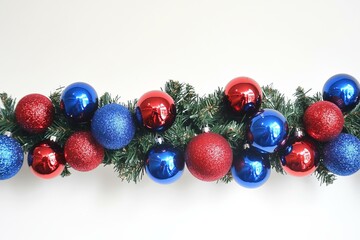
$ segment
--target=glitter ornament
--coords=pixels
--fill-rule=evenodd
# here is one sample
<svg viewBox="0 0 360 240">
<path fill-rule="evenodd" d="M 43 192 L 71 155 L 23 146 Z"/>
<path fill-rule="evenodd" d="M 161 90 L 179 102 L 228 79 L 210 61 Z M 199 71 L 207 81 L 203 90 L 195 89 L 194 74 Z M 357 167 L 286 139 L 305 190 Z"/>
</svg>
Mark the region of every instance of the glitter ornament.
<svg viewBox="0 0 360 240">
<path fill-rule="evenodd" d="M 90 121 L 94 113 L 98 107 L 98 96 L 94 88 L 88 84 L 83 82 L 78 82 L 71 84 L 64 89 L 61 95 L 60 107 L 63 112 L 68 119 L 75 123 L 85 123 Z"/>
<path fill-rule="evenodd" d="M 36 134 L 45 132 L 50 125 L 52 124 L 54 116 L 54 107 L 50 99 L 43 95 L 39 94 L 30 94 L 23 97 L 18 103 L 15 109 L 15 114 L 16 120 L 20 127 L 26 131 L 26 132 Z"/>
<path fill-rule="evenodd" d="M 272 153 L 276 151 L 284 145 L 286 141 L 288 134 L 288 124 L 286 118 L 279 112 L 275 110 L 271 109 L 263 109 L 254 115 L 250 120 L 247 127 L 247 134 L 246 134 L 248 142 L 254 147 L 260 151 L 266 153 Z"/>
<path fill-rule="evenodd" d="M 320 101 L 314 103 L 307 108 L 304 114 L 303 118 L 304 122 L 305 130 L 307 134 L 316 140 L 322 142 L 326 142 L 331 140 L 337 137 L 341 132 L 343 128 L 344 122 L 344 118 L 340 109 L 333 103 L 326 101 Z"/>
<path fill-rule="evenodd" d="M 345 176 L 351 175 L 357 172 L 360 168 L 360 140 L 352 134 L 341 133 L 338 137 L 331 141 L 326 144 L 323 150 L 324 157 L 323 162 L 324 166 L 330 171 L 336 175 Z"/>
<path fill-rule="evenodd" d="M 230 170 L 233 158 L 232 151 L 230 145 L 225 138 L 218 134 L 209 132 L 207 132 L 198 135 L 191 139 L 186 148 L 185 155 L 185 161 L 188 169 L 193 176 L 201 180 L 206 181 L 213 181 L 218 180 L 226 175 Z"/>
<path fill-rule="evenodd" d="M 45 140 L 33 146 L 29 151 L 28 156 L 28 164 L 31 170 L 34 175 L 40 178 L 46 179 L 50 179 L 59 176 L 65 168 L 65 161 L 64 154 L 62 148 L 58 144 L 53 141 L 49 140 Z"/>
<path fill-rule="evenodd" d="M 240 116 L 247 114 L 252 114 L 256 113 L 259 109 L 261 104 L 262 98 L 262 91 L 260 86 L 257 82 L 250 78 L 246 77 L 239 77 L 232 80 L 226 85 L 224 93 L 225 93 L 225 100 L 228 106 L 232 111 L 235 115 Z"/>
<path fill-rule="evenodd" d="M 101 145 L 97 143 L 93 137 L 90 132 L 76 132 L 69 137 L 66 142 L 64 148 L 64 153 L 66 161 L 70 166 L 76 170 L 86 172 L 94 169 L 100 164 L 101 164 L 104 158 L 104 149 Z"/>
<path fill-rule="evenodd" d="M 338 74 L 333 76 L 329 79 L 327 81 L 323 87 L 323 100 L 332 102 L 340 108 L 344 112 L 348 112 L 355 108 L 359 102 L 360 98 L 360 85 L 358 81 L 353 77 L 347 74 Z"/>
<path fill-rule="evenodd" d="M 119 149 L 128 145 L 133 138 L 135 133 L 135 124 L 131 112 L 125 107 L 116 103 L 112 103 L 104 106 L 96 111 L 92 120 L 91 127 L 91 131 L 94 137 L 104 148 L 111 149 Z"/>
<path fill-rule="evenodd" d="M 18 173 L 22 166 L 24 157 L 24 154 L 20 144 L 17 141 L 11 137 L 3 135 L 0 135 L 0 180 L 3 180 L 8 179 L 14 176 Z"/>
<path fill-rule="evenodd" d="M 139 124 L 150 130 L 157 131 L 164 131 L 172 126 L 176 116 L 176 109 L 173 98 L 165 92 L 156 90 L 148 92 L 141 96 L 136 105 L 136 118 Z"/>
</svg>

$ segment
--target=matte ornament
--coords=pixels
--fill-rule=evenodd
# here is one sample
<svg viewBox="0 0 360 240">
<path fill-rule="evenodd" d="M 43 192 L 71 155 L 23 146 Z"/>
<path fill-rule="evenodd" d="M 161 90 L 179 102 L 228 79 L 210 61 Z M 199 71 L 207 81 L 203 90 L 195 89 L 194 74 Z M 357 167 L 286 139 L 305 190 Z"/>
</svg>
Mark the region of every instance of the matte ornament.
<svg viewBox="0 0 360 240">
<path fill-rule="evenodd" d="M 29 152 L 28 157 L 28 164 L 31 170 L 34 175 L 40 178 L 46 179 L 50 179 L 59 176 L 65 168 L 65 160 L 63 151 L 61 147 L 56 143 L 49 140 L 45 140 L 35 145 Z"/>
<path fill-rule="evenodd" d="M 347 74 L 338 74 L 333 76 L 329 79 L 327 81 L 323 87 L 323 100 L 332 102 L 340 108 L 344 112 L 348 112 L 355 108 L 359 102 L 360 98 L 360 86 L 358 81 L 353 77 Z"/>
<path fill-rule="evenodd" d="M 333 103 L 326 101 L 320 101 L 314 103 L 307 108 L 304 114 L 303 118 L 304 122 L 305 130 L 308 134 L 310 136 L 316 140 L 322 142 L 326 142 L 331 140 L 337 137 L 341 132 L 343 128 L 344 124 L 344 118 L 342 113 L 340 109 Z"/>
<path fill-rule="evenodd" d="M 0 180 L 3 180 L 11 178 L 17 174 L 21 168 L 23 163 L 24 155 L 23 151 L 20 144 L 14 139 L 10 137 L 4 135 L 0 135 Z"/>
<path fill-rule="evenodd" d="M 270 167 L 270 163 L 267 154 L 263 154 L 259 152 L 253 148 L 249 148 L 241 152 L 240 156 L 235 158 L 233 165 L 231 169 L 232 175 L 235 181 L 240 185 L 247 188 L 256 188 L 261 186 L 267 181 L 269 177 L 271 172 Z"/>
<path fill-rule="evenodd" d="M 218 134 L 209 132 L 198 135 L 191 139 L 186 148 L 185 155 L 185 161 L 188 169 L 193 176 L 201 180 L 206 181 L 214 181 L 218 180 L 226 175 L 229 171 L 231 167 L 233 158 L 232 151 L 230 145 L 225 138 Z"/>
<path fill-rule="evenodd" d="M 64 148 L 64 153 L 66 162 L 73 168 L 76 170 L 86 172 L 94 169 L 100 165 L 104 158 L 104 148 L 99 144 L 95 140 L 92 136 L 90 132 L 76 132 L 69 137 L 66 142 Z"/>
<path fill-rule="evenodd" d="M 324 157 L 323 162 L 324 166 L 330 171 L 336 175 L 345 176 L 351 175 L 357 172 L 360 168 L 360 140 L 353 135 L 344 133 L 342 133 L 332 141 L 326 144 L 323 150 Z"/>
<path fill-rule="evenodd" d="M 64 113 L 67 118 L 75 123 L 85 123 L 90 121 L 94 113 L 98 107 L 98 96 L 94 88 L 88 84 L 83 82 L 78 82 L 71 84 L 64 89 L 61 95 L 61 99 L 60 106 L 61 109 Z"/>
<path fill-rule="evenodd" d="M 141 96 L 137 103 L 136 108 L 136 117 L 139 124 L 150 130 L 157 131 L 164 131 L 171 127 L 175 120 L 176 114 L 176 108 L 173 98 L 165 92 L 156 90 L 148 92 Z"/>
<path fill-rule="evenodd" d="M 292 150 L 289 154 L 284 157 L 285 161 L 283 164 L 283 168 L 285 172 L 293 176 L 303 177 L 312 174 L 316 169 L 319 161 L 318 157 L 319 157 L 315 147 L 313 144 L 304 140 L 296 142 L 292 145 Z"/>
<path fill-rule="evenodd" d="M 145 167 L 147 175 L 154 181 L 161 184 L 169 184 L 174 182 L 178 180 L 182 176 L 185 164 L 183 154 L 177 149 L 169 145 L 161 144 L 162 145 L 157 145 L 153 147 L 148 151 L 147 158 L 145 162 Z"/>
<path fill-rule="evenodd" d="M 232 80 L 226 85 L 224 93 L 225 93 L 225 99 L 227 104 L 233 112 L 235 114 L 239 116 L 246 114 L 252 114 L 256 113 L 259 109 L 261 105 L 262 97 L 262 91 L 260 86 L 257 82 L 250 78 L 246 77 L 239 77 Z"/>
<path fill-rule="evenodd" d="M 263 109 L 254 115 L 250 120 L 247 129 L 247 139 L 250 144 L 257 149 L 262 152 L 268 153 L 272 153 L 276 151 L 285 144 L 288 134 L 288 124 L 286 118 L 279 112 L 275 110 L 271 109 Z"/>
<path fill-rule="evenodd" d="M 36 134 L 45 132 L 50 125 L 52 124 L 55 112 L 54 107 L 50 99 L 43 95 L 39 94 L 30 94 L 23 97 L 18 103 L 15 109 L 15 114 L 16 120 L 20 127 L 29 133 Z"/>
<path fill-rule="evenodd" d="M 135 133 L 136 128 L 133 117 L 130 111 L 125 107 L 115 103 L 111 103 L 113 104 L 108 104 L 97 110 L 95 113 L 91 123 L 91 131 L 95 139 L 99 143 L 105 148 L 114 150 L 119 149 L 128 145 L 133 138 Z"/>
</svg>

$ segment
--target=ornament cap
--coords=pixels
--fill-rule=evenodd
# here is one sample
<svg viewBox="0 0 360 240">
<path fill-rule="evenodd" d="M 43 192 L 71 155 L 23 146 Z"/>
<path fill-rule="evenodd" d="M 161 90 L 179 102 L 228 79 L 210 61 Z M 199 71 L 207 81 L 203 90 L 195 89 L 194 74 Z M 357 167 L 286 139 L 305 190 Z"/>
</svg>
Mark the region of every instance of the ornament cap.
<svg viewBox="0 0 360 240">
<path fill-rule="evenodd" d="M 161 136 L 157 134 L 154 139 L 157 145 L 158 144 L 160 145 L 164 143 L 164 138 Z"/>
<path fill-rule="evenodd" d="M 207 125 L 206 126 L 202 128 L 202 132 L 205 133 L 207 133 L 211 131 L 210 127 Z"/>
<path fill-rule="evenodd" d="M 12 132 L 8 131 L 5 131 L 3 135 L 7 136 L 8 137 L 12 137 Z"/>
<path fill-rule="evenodd" d="M 50 136 L 49 140 L 53 142 L 57 142 L 57 137 L 52 135 L 53 136 Z"/>
</svg>

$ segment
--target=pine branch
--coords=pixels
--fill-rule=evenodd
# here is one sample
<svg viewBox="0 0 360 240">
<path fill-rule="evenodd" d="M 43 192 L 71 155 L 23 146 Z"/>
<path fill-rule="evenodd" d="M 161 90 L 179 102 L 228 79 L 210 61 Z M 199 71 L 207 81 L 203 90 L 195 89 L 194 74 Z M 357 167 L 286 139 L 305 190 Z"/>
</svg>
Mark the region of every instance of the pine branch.
<svg viewBox="0 0 360 240">
<path fill-rule="evenodd" d="M 336 180 L 336 175 L 333 174 L 328 171 L 324 165 L 320 163 L 315 172 L 314 173 L 316 177 L 320 182 L 320 185 L 325 184 L 327 186 L 334 183 L 333 182 Z"/>
</svg>

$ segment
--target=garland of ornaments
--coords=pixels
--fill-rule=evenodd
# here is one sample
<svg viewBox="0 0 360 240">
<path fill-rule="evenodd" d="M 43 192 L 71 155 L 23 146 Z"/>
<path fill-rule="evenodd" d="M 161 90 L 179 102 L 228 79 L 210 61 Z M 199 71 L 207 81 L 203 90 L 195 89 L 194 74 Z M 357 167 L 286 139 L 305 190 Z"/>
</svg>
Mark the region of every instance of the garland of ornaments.
<svg viewBox="0 0 360 240">
<path fill-rule="evenodd" d="M 279 111 L 267 108 L 261 109 L 263 95 L 259 84 L 251 78 L 239 77 L 232 80 L 225 86 L 224 94 L 226 103 L 234 117 L 246 120 L 246 143 L 240 153 L 236 155 L 225 137 L 211 131 L 210 127 L 204 126 L 203 133 L 194 136 L 188 143 L 184 152 L 164 141 L 160 134 L 170 129 L 176 118 L 177 110 L 173 98 L 164 91 L 150 91 L 141 96 L 137 102 L 133 113 L 125 106 L 115 103 L 107 104 L 99 108 L 99 100 L 95 89 L 87 83 L 79 82 L 69 85 L 62 91 L 60 107 L 70 126 L 89 124 L 89 128 L 72 133 L 62 148 L 54 138 L 43 140 L 33 146 L 28 152 L 27 162 L 32 172 L 40 178 L 49 179 L 58 176 L 63 172 L 66 165 L 78 171 L 91 171 L 103 162 L 105 150 L 118 150 L 126 147 L 132 140 L 139 127 L 158 134 L 154 145 L 148 151 L 143 165 L 148 176 L 157 183 L 164 184 L 172 183 L 180 178 L 186 166 L 190 173 L 196 178 L 203 181 L 216 181 L 231 173 L 232 177 L 239 185 L 249 188 L 256 188 L 265 183 L 270 175 L 269 155 L 282 151 L 281 163 L 283 170 L 290 175 L 299 176 L 306 176 L 314 173 L 319 164 L 319 155 L 323 156 L 322 163 L 328 171 L 340 176 L 352 175 L 360 169 L 360 141 L 356 136 L 343 132 L 345 115 L 355 109 L 360 99 L 360 86 L 355 78 L 346 74 L 336 74 L 324 84 L 322 95 L 324 100 L 311 104 L 306 110 L 303 116 L 304 130 L 298 129 L 293 136 L 289 136 L 289 128 L 287 120 Z M 19 100 L 14 111 L 16 122 L 24 132 L 31 135 L 42 134 L 53 124 L 55 109 L 51 99 L 40 94 L 30 94 Z M 23 149 L 18 141 L 11 137 L 11 133 L 7 132 L 0 137 L 0 180 L 10 179 L 17 174 L 23 165 L 24 156 Z M 323 149 L 318 149 L 319 143 L 323 144 Z"/>
</svg>

